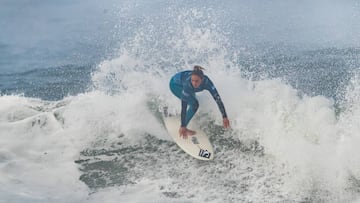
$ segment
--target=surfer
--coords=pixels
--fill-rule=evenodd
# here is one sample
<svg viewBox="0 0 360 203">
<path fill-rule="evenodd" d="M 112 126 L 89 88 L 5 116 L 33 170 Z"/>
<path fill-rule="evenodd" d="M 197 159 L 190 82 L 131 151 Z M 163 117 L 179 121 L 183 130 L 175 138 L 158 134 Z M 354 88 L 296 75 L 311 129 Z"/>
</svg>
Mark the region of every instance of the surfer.
<svg viewBox="0 0 360 203">
<path fill-rule="evenodd" d="M 196 65 L 192 71 L 183 71 L 176 74 L 171 78 L 170 83 L 170 88 L 173 94 L 181 100 L 181 125 L 179 131 L 180 136 L 187 138 L 188 135 L 192 135 L 196 134 L 196 132 L 187 128 L 188 124 L 196 112 L 199 106 L 199 103 L 194 93 L 205 90 L 209 91 L 216 102 L 221 113 L 223 118 L 223 126 L 226 128 L 230 127 L 230 123 L 227 117 L 224 105 L 213 83 L 203 72 L 204 68 L 200 66 Z"/>
</svg>

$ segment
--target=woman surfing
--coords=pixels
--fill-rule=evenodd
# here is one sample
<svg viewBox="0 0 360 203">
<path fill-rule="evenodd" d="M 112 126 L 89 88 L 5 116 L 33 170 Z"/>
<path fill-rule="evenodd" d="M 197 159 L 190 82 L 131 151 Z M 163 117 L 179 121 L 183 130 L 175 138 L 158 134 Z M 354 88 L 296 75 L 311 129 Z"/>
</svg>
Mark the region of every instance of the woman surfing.
<svg viewBox="0 0 360 203">
<path fill-rule="evenodd" d="M 170 83 L 170 89 L 175 96 L 181 100 L 181 125 L 179 131 L 180 136 L 187 139 L 187 136 L 196 134 L 196 132 L 187 128 L 188 124 L 193 117 L 199 107 L 199 103 L 196 97 L 195 93 L 200 92 L 204 90 L 208 90 L 216 102 L 222 115 L 223 119 L 223 126 L 226 128 L 230 127 L 230 123 L 227 117 L 224 105 L 213 83 L 203 72 L 204 68 L 200 66 L 194 66 L 194 69 L 191 71 L 184 71 L 177 73 L 171 78 Z"/>
</svg>

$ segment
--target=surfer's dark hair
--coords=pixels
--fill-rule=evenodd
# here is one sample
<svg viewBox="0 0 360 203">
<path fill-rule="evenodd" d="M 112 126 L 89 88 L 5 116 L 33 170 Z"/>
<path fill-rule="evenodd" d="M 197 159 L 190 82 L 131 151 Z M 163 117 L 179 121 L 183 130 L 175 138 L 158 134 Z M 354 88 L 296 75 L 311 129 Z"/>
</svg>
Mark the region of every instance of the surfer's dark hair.
<svg viewBox="0 0 360 203">
<path fill-rule="evenodd" d="M 196 75 L 200 77 L 202 80 L 204 76 L 203 70 L 205 70 L 204 68 L 198 65 L 195 65 L 192 72 L 192 75 Z"/>
</svg>

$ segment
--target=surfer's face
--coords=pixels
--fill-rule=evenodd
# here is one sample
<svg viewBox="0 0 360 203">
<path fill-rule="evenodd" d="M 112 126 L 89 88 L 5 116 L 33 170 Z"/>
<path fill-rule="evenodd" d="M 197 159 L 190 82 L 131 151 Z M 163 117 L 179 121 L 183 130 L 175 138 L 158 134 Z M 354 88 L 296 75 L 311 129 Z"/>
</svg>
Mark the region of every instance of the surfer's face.
<svg viewBox="0 0 360 203">
<path fill-rule="evenodd" d="M 199 76 L 195 75 L 192 75 L 191 78 L 191 83 L 194 88 L 198 88 L 200 85 L 202 81 L 202 80 Z"/>
</svg>

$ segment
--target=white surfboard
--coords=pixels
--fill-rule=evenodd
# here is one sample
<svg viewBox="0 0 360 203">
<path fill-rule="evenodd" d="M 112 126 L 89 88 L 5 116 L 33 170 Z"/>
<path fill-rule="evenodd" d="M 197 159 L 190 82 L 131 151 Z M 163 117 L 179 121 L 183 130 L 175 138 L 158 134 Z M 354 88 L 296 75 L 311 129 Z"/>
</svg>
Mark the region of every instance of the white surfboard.
<svg viewBox="0 0 360 203">
<path fill-rule="evenodd" d="M 178 116 L 171 116 L 169 117 L 164 117 L 164 122 L 167 129 L 170 135 L 180 148 L 187 153 L 193 157 L 197 159 L 204 160 L 211 160 L 214 158 L 214 154 L 212 146 L 206 134 L 196 125 L 192 124 L 192 122 L 190 122 L 189 129 L 196 131 L 196 135 L 188 136 L 187 139 L 183 139 L 185 138 L 179 136 L 180 121 L 180 117 Z"/>
</svg>

